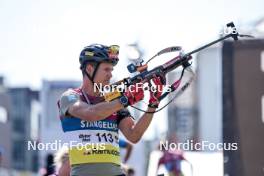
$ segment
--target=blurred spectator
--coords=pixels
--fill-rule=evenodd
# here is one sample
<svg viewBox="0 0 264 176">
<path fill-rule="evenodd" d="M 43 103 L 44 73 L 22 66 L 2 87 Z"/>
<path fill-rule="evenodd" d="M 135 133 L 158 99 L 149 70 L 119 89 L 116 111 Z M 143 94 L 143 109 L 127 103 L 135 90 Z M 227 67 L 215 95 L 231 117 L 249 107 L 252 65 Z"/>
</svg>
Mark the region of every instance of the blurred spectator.
<svg viewBox="0 0 264 176">
<path fill-rule="evenodd" d="M 3 151 L 0 147 L 0 168 L 2 165 L 3 153 Z"/>
<path fill-rule="evenodd" d="M 190 162 L 183 156 L 183 151 L 179 150 L 173 150 L 167 149 L 167 151 L 164 147 L 160 149 L 163 153 L 162 157 L 159 160 L 157 170 L 158 172 L 159 167 L 163 164 L 168 172 L 169 176 L 184 176 L 184 175 L 181 168 L 181 162 L 184 161 L 188 162 L 190 165 L 192 171 L 192 166 Z M 172 136 L 168 137 L 168 142 L 169 144 L 173 143 L 177 143 L 176 135 L 170 135 Z"/>
<path fill-rule="evenodd" d="M 181 161 L 185 159 L 182 154 L 183 153 L 172 151 L 168 151 L 164 150 L 163 152 L 163 156 L 159 159 L 158 165 L 158 169 L 161 165 L 164 165 L 169 174 L 169 176 L 183 176 L 183 174 L 181 168 Z"/>
<path fill-rule="evenodd" d="M 69 161 L 69 153 L 68 148 L 62 148 L 55 154 L 55 158 L 54 160 L 56 171 L 56 175 L 61 176 L 70 176 L 70 171 L 71 169 Z"/>
<path fill-rule="evenodd" d="M 121 139 L 119 139 L 119 147 L 122 148 L 126 149 L 126 152 L 123 163 L 127 163 L 128 160 L 131 154 L 133 148 L 132 144 L 131 144 L 125 140 Z"/>
<path fill-rule="evenodd" d="M 121 164 L 121 167 L 124 172 L 126 175 L 127 176 L 135 176 L 135 170 L 130 166 L 125 164 Z"/>
<path fill-rule="evenodd" d="M 48 176 L 55 173 L 53 172 L 55 171 L 54 168 L 54 159 L 53 154 L 48 154 L 46 160 L 46 174 L 43 176 Z"/>
</svg>

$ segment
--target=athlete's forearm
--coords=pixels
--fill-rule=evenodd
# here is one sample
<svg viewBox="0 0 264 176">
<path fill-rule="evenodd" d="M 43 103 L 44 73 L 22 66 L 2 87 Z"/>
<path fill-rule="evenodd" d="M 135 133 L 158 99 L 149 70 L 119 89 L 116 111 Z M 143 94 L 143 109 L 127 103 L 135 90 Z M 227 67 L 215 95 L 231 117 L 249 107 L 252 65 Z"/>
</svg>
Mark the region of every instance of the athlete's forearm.
<svg viewBox="0 0 264 176">
<path fill-rule="evenodd" d="M 131 138 L 131 142 L 136 143 L 140 140 L 144 133 L 146 131 L 150 124 L 152 120 L 152 118 L 154 114 L 152 113 L 144 113 L 144 114 L 138 121 L 134 126 L 131 132 L 132 132 Z M 148 112 L 152 112 L 156 110 L 153 108 L 148 108 L 147 110 Z"/>
<path fill-rule="evenodd" d="M 89 111 L 94 113 L 95 115 L 96 116 L 92 119 L 90 120 L 93 121 L 102 120 L 116 112 L 124 108 L 122 104 L 118 101 L 120 100 L 115 100 L 111 102 L 102 102 L 95 105 L 90 106 L 88 110 Z"/>
</svg>

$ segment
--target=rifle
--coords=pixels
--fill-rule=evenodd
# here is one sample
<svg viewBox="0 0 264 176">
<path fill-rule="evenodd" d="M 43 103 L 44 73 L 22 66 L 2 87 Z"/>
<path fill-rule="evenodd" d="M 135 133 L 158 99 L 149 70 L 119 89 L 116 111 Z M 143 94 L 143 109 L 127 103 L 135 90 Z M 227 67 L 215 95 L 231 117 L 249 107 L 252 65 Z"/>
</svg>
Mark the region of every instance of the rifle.
<svg viewBox="0 0 264 176">
<path fill-rule="evenodd" d="M 185 54 L 181 52 L 182 48 L 179 46 L 175 46 L 166 48 L 160 51 L 155 55 L 148 60 L 145 64 L 140 63 L 140 65 L 131 64 L 127 66 L 129 72 L 131 73 L 140 72 L 136 76 L 126 78 L 120 81 L 114 83 L 111 85 L 119 85 L 124 84 L 127 86 L 134 85 L 138 83 L 145 83 L 149 81 L 156 76 L 160 76 L 164 77 L 170 72 L 181 66 L 183 67 L 183 69 L 180 78 L 175 82 L 169 86 L 171 91 L 167 91 L 161 95 L 161 97 L 157 100 L 162 101 L 168 94 L 176 90 L 179 86 L 181 82 L 185 70 L 188 70 L 192 75 L 191 79 L 183 86 L 181 88 L 177 93 L 173 99 L 171 100 L 164 106 L 158 110 L 157 109 L 154 113 L 159 111 L 166 107 L 170 103 L 177 97 L 184 92 L 194 79 L 195 74 L 190 67 L 191 63 L 189 62 L 192 58 L 191 55 L 211 46 L 226 39 L 231 38 L 235 41 L 237 41 L 239 37 L 249 37 L 253 38 L 253 36 L 247 35 L 243 35 L 238 33 L 235 26 L 233 22 L 229 22 L 226 26 L 231 29 L 230 33 L 220 38 L 198 48 L 192 51 Z M 173 52 L 178 51 L 181 53 L 164 64 L 156 67 L 151 70 L 148 70 L 148 64 L 152 59 L 165 53 Z M 111 101 L 123 95 L 117 91 L 113 91 L 104 95 L 105 101 Z M 130 106 L 136 109 L 141 111 L 146 112 L 136 107 Z"/>
</svg>

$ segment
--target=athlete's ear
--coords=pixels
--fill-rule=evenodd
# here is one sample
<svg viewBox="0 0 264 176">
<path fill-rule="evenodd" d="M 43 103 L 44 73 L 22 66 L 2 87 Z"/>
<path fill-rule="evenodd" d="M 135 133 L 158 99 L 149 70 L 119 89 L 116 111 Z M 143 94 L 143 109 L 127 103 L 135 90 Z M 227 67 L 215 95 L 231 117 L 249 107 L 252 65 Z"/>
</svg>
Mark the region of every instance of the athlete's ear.
<svg viewBox="0 0 264 176">
<path fill-rule="evenodd" d="M 92 74 L 94 70 L 94 66 L 90 64 L 87 64 L 86 67 L 86 72 L 91 75 L 92 75 Z"/>
</svg>

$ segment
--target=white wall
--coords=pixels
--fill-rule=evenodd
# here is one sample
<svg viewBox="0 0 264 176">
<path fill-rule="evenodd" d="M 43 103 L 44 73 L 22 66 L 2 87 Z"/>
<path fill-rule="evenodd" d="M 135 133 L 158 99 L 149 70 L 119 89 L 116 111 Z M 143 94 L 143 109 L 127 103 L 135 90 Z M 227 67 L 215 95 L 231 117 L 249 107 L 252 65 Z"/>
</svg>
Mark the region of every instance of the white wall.
<svg viewBox="0 0 264 176">
<path fill-rule="evenodd" d="M 218 47 L 209 48 L 200 52 L 197 56 L 198 71 L 197 80 L 198 109 L 199 117 L 199 132 L 200 140 L 214 142 L 212 143 L 217 143 L 222 142 L 222 68 L 221 57 L 222 59 L 221 50 L 221 46 L 216 46 Z"/>
</svg>

